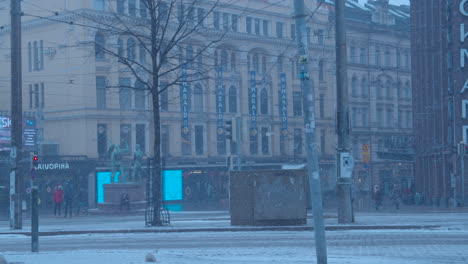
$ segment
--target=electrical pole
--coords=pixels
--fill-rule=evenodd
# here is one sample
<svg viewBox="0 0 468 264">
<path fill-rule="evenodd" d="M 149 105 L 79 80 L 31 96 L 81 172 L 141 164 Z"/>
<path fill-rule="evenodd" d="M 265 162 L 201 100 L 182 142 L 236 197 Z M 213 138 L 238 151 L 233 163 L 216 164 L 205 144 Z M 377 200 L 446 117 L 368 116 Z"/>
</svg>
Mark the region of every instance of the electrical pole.
<svg viewBox="0 0 468 264">
<path fill-rule="evenodd" d="M 349 127 L 349 110 L 348 101 L 347 78 L 347 55 L 346 34 L 344 22 L 345 0 L 335 0 L 336 20 L 336 64 L 337 70 L 336 74 L 337 90 L 337 131 L 338 137 L 337 170 L 338 179 L 337 184 L 339 204 L 338 207 L 338 223 L 344 224 L 353 222 L 352 210 L 351 191 L 353 160 L 350 152 Z"/>
<path fill-rule="evenodd" d="M 312 204 L 314 224 L 315 238 L 317 261 L 318 264 L 327 264 L 327 253 L 323 214 L 323 209 L 321 185 L 320 180 L 318 156 L 317 149 L 317 145 L 315 141 L 315 128 L 316 128 L 314 112 L 314 91 L 311 84 L 309 66 L 309 52 L 306 34 L 307 30 L 304 0 L 294 0 L 294 6 L 296 26 L 298 51 L 300 66 L 301 89 L 303 94 L 304 120 L 304 129 L 306 142 L 307 166 L 307 171 Z"/>
<path fill-rule="evenodd" d="M 10 177 L 10 181 L 14 180 L 14 194 L 10 193 L 13 200 L 14 213 L 13 226 L 14 229 L 22 229 L 22 193 L 23 181 L 22 176 L 23 170 L 21 169 L 23 164 L 22 159 L 23 154 L 22 133 L 22 65 L 21 50 L 22 46 L 21 39 L 21 0 L 11 0 L 11 100 L 12 132 L 11 143 L 12 150 L 16 152 L 15 158 L 11 158 L 13 159 Z"/>
</svg>

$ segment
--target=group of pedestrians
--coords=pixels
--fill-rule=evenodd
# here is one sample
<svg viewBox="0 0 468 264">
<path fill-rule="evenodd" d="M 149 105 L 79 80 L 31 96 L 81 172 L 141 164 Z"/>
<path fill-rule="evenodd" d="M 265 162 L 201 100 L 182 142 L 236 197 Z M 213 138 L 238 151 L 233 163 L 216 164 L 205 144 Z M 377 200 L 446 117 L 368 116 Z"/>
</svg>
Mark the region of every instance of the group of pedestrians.
<svg viewBox="0 0 468 264">
<path fill-rule="evenodd" d="M 54 216 L 61 216 L 61 208 L 64 203 L 64 218 L 72 217 L 72 211 L 73 203 L 75 200 L 79 203 L 77 209 L 77 215 L 82 207 L 83 194 L 80 190 L 76 196 L 75 194 L 71 182 L 66 182 L 64 188 L 61 184 L 57 184 L 54 189 L 53 195 L 54 209 Z"/>
<path fill-rule="evenodd" d="M 400 187 L 396 184 L 394 184 L 393 188 L 390 195 L 391 200 L 394 205 L 396 210 L 400 210 L 399 209 L 401 202 L 402 196 Z M 372 198 L 375 202 L 375 207 L 377 211 L 382 207 L 383 197 L 383 195 L 378 185 L 375 185 L 374 188 Z"/>
</svg>

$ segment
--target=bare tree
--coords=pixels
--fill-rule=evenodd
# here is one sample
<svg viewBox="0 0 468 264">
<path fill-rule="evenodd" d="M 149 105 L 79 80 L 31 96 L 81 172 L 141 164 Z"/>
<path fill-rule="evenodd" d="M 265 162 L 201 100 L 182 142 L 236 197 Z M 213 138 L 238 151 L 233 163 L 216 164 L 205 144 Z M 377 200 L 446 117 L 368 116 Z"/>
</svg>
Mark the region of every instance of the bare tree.
<svg viewBox="0 0 468 264">
<path fill-rule="evenodd" d="M 161 137 L 160 94 L 171 87 L 183 86 L 188 82 L 208 78 L 211 68 L 201 59 L 208 56 L 210 47 L 222 40 L 227 30 L 208 35 L 207 23 L 206 19 L 218 5 L 216 1 L 211 3 L 199 0 L 140 0 L 140 8 L 130 4 L 125 15 L 122 11 L 121 1 L 117 0 L 117 10 L 99 15 L 83 12 L 78 14 L 85 20 L 91 21 L 94 26 L 103 36 L 96 37 L 94 45 L 96 57 L 105 56 L 115 57 L 115 61 L 125 66 L 130 75 L 134 77 L 139 85 L 119 85 L 114 87 L 121 89 L 133 89 L 146 92 L 151 96 L 154 128 L 154 156 L 152 197 L 153 216 L 151 225 L 156 226 L 162 225 L 160 210 L 162 205 L 161 146 Z M 116 45 L 106 45 L 105 36 L 117 39 Z M 123 44 L 123 37 L 134 41 L 127 41 L 127 53 L 124 57 Z M 144 59 L 140 56 L 136 56 L 137 48 L 141 53 L 148 54 L 149 60 Z M 194 39 L 203 39 L 202 44 L 193 44 Z M 195 50 L 191 47 L 196 46 Z"/>
</svg>

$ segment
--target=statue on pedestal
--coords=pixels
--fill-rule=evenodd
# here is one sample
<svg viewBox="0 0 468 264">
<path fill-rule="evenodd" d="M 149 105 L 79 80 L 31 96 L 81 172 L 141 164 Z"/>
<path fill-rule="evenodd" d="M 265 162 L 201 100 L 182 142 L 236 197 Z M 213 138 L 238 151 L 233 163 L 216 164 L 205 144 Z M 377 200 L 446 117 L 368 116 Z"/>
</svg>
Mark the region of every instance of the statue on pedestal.
<svg viewBox="0 0 468 264">
<path fill-rule="evenodd" d="M 132 180 L 136 182 L 140 182 L 142 179 L 142 168 L 143 152 L 142 152 L 139 144 L 136 144 L 135 149 L 134 156 L 134 160 L 132 176 Z"/>
<path fill-rule="evenodd" d="M 111 183 L 114 183 L 117 170 L 120 172 L 119 178 L 120 178 L 122 182 L 125 178 L 125 168 L 122 160 L 123 156 L 124 153 L 128 151 L 128 145 L 126 142 L 124 148 L 122 148 L 122 144 L 115 146 L 113 145 L 110 147 L 114 149 L 108 151 L 112 152 L 111 153 L 111 167 L 112 171 L 111 178 Z"/>
</svg>

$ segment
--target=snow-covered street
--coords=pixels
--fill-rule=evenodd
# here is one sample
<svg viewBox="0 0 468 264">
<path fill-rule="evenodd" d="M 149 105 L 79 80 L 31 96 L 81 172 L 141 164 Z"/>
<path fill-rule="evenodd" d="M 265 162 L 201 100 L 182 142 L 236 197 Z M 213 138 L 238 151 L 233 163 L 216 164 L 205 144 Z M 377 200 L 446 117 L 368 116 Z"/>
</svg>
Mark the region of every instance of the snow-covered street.
<svg viewBox="0 0 468 264">
<path fill-rule="evenodd" d="M 3 235 L 0 241 L 1 250 L 8 261 L 28 264 L 91 263 L 144 263 L 146 253 L 154 252 L 158 263 L 176 264 L 181 263 L 203 264 L 211 263 L 315 263 L 315 254 L 313 232 L 307 231 L 292 231 L 288 232 L 276 231 L 260 232 L 214 232 L 127 234 L 101 234 L 73 235 L 42 237 L 38 254 L 28 252 L 30 248 L 30 238 L 22 235 Z M 327 232 L 329 263 L 383 263 L 435 264 L 444 263 L 468 263 L 468 232 L 461 230 L 403 230 L 331 231 Z"/>
</svg>

